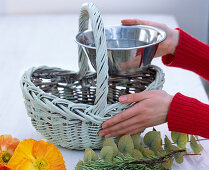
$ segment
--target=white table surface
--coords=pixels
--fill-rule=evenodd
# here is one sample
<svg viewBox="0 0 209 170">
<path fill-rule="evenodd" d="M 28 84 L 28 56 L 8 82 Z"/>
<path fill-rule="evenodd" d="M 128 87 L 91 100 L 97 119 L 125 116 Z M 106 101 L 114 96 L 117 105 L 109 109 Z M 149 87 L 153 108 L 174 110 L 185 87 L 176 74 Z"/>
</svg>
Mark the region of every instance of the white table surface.
<svg viewBox="0 0 209 170">
<path fill-rule="evenodd" d="M 0 75 L 1 79 L 0 88 L 0 134 L 9 134 L 22 140 L 28 138 L 32 138 L 37 140 L 44 139 L 33 127 L 28 116 L 27 116 L 20 87 L 20 78 L 24 71 L 33 66 L 39 66 L 43 65 L 60 67 L 65 69 L 78 70 L 77 61 L 77 46 L 73 39 L 77 33 L 78 23 L 78 15 L 53 15 L 49 16 L 45 15 L 33 15 L 29 16 L 0 16 Z M 208 99 L 198 76 L 191 72 L 180 69 L 167 67 L 162 64 L 160 58 L 153 60 L 153 64 L 160 66 L 164 71 L 166 80 L 163 89 L 169 93 L 174 95 L 175 93 L 180 92 L 188 96 L 194 97 L 203 102 L 208 103 Z M 201 141 L 204 148 L 201 156 L 185 156 L 184 161 L 181 165 L 174 163 L 171 169 L 180 170 L 197 170 L 195 169 L 204 170 L 209 169 L 209 141 Z M 174 17 L 161 15 L 143 15 L 135 14 L 130 15 L 122 14 L 120 15 L 103 15 L 104 25 L 111 25 L 120 24 L 120 20 L 124 18 L 135 18 L 139 17 L 165 23 L 171 27 L 179 27 Z M 59 147 L 66 162 L 67 169 L 70 170 L 74 168 L 79 159 L 83 159 L 84 151 L 79 151 L 69 150 Z M 162 137 L 166 134 L 170 136 L 167 128 L 167 124 L 164 124 L 156 127 L 156 129 L 161 131 Z M 148 128 L 145 132 L 149 130 Z"/>
</svg>

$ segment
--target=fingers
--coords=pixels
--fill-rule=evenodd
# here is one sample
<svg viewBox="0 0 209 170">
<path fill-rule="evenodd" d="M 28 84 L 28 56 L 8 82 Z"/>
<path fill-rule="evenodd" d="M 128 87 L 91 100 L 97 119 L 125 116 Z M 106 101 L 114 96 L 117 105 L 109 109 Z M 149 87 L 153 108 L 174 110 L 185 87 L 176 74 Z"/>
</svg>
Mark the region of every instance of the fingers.
<svg viewBox="0 0 209 170">
<path fill-rule="evenodd" d="M 140 21 L 141 20 L 135 19 L 125 19 L 121 20 L 122 25 L 137 25 L 141 24 Z"/>
<path fill-rule="evenodd" d="M 121 20 L 122 25 L 128 25 L 126 26 L 133 25 L 145 25 L 152 26 L 163 29 L 164 30 L 167 32 L 169 31 L 169 29 L 166 24 L 164 24 L 160 23 L 147 20 L 135 19 L 125 19 Z"/>
<path fill-rule="evenodd" d="M 133 130 L 128 134 L 133 135 L 134 135 L 140 132 L 143 132 L 146 128 L 141 127 Z"/>
<path fill-rule="evenodd" d="M 151 21 L 138 19 L 124 19 L 122 20 L 121 21 L 122 25 L 148 25 L 153 26 L 153 23 L 154 25 L 157 24 Z"/>
<path fill-rule="evenodd" d="M 126 103 L 139 102 L 148 98 L 152 95 L 152 91 L 144 91 L 146 92 L 136 93 L 130 94 L 121 96 L 119 97 L 119 101 L 122 103 Z"/>
<path fill-rule="evenodd" d="M 118 130 L 109 129 L 105 129 L 100 131 L 99 134 L 100 136 L 104 136 L 108 138 L 114 136 L 121 136 L 127 134 L 135 134 L 144 130 L 146 128 L 143 126 L 143 122 L 142 124 L 140 123 L 137 123 L 130 125 L 124 128 L 119 128 L 121 129 L 115 128 Z"/>
<path fill-rule="evenodd" d="M 144 107 L 143 104 L 139 103 L 137 104 L 139 105 L 135 105 L 126 110 L 125 110 L 112 118 L 108 120 L 102 124 L 102 128 L 107 128 L 114 125 L 124 121 L 130 119 L 130 118 L 140 114 L 141 113 L 145 112 L 144 111 Z"/>
<path fill-rule="evenodd" d="M 121 122 L 112 126 L 108 126 L 110 127 L 104 129 L 100 131 L 99 135 L 105 136 L 110 133 L 112 133 L 116 134 L 122 130 L 123 130 L 123 131 L 127 129 L 127 127 L 130 127 L 134 125 L 144 124 L 147 120 L 147 118 L 143 116 L 139 115 L 132 117 L 129 119 Z"/>
</svg>

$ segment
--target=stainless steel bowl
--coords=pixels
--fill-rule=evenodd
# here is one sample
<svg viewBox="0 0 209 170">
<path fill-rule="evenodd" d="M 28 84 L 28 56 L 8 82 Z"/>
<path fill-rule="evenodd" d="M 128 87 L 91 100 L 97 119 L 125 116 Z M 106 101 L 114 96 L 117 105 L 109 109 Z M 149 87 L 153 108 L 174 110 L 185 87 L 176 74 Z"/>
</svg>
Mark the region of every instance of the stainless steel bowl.
<svg viewBox="0 0 209 170">
<path fill-rule="evenodd" d="M 161 42 L 166 38 L 166 33 L 162 30 L 154 27 L 142 25 L 136 25 L 132 26 L 111 26 L 105 27 L 105 33 L 107 45 L 109 72 L 110 76 L 112 74 L 123 75 L 132 72 L 137 68 L 150 64 L 155 54 L 159 44 Z M 87 30 L 77 35 L 75 41 L 81 46 L 82 46 L 88 56 L 93 67 L 96 69 L 96 51 L 93 34 L 92 30 Z"/>
</svg>

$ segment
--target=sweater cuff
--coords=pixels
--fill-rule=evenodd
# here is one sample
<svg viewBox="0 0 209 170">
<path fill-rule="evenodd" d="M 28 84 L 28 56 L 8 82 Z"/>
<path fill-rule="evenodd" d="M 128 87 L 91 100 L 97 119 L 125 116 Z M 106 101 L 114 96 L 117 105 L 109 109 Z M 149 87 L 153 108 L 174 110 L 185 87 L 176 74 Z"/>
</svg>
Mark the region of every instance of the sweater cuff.
<svg viewBox="0 0 209 170">
<path fill-rule="evenodd" d="M 184 133 L 195 135 L 198 135 L 207 138 L 209 138 L 209 105 L 202 103 L 199 101 L 193 98 L 187 97 L 179 93 L 177 93 L 173 98 L 173 99 L 170 106 L 168 116 L 168 127 L 170 131 L 174 131 Z"/>
</svg>

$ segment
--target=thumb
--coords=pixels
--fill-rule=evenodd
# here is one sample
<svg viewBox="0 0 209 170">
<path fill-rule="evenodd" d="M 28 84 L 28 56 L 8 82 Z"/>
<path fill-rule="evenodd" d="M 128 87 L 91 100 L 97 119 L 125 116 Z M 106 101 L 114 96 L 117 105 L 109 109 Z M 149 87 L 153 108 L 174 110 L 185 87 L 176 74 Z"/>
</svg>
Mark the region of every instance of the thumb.
<svg viewBox="0 0 209 170">
<path fill-rule="evenodd" d="M 137 102 L 150 98 L 151 94 L 151 92 L 149 91 L 144 91 L 146 92 L 136 93 L 125 95 L 123 95 L 119 97 L 119 101 L 122 103 L 128 103 Z"/>
</svg>

